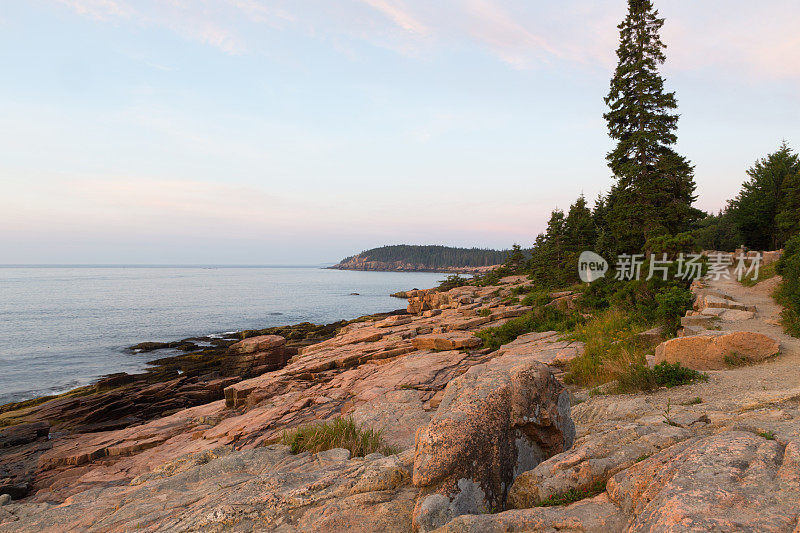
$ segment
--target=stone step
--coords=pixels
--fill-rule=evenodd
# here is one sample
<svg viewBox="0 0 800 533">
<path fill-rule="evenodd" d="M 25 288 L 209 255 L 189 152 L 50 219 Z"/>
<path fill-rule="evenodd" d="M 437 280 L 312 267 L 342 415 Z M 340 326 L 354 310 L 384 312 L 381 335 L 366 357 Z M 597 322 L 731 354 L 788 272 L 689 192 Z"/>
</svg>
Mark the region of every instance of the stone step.
<svg viewBox="0 0 800 533">
<path fill-rule="evenodd" d="M 704 303 L 706 308 L 716 308 L 733 309 L 745 311 L 756 311 L 756 307 L 731 300 L 712 296 L 706 296 Z"/>
</svg>

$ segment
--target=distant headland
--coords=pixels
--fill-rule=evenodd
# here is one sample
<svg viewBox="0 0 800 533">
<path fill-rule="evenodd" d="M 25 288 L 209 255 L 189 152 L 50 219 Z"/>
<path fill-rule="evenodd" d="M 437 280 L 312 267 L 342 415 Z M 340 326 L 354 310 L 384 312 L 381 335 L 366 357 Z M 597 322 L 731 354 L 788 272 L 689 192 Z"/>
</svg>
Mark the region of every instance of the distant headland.
<svg viewBox="0 0 800 533">
<path fill-rule="evenodd" d="M 358 254 L 344 258 L 339 263 L 327 268 L 343 270 L 382 271 L 426 272 L 481 273 L 490 270 L 503 263 L 508 251 L 477 248 L 463 248 L 434 245 L 403 245 L 385 246 L 364 251 Z"/>
</svg>

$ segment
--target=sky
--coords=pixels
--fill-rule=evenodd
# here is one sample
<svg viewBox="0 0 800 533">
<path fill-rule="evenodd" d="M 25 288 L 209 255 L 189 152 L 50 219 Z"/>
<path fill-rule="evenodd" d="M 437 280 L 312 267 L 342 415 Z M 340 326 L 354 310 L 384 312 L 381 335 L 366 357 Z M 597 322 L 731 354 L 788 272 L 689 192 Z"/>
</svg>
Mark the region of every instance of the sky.
<svg viewBox="0 0 800 533">
<path fill-rule="evenodd" d="M 329 262 L 374 246 L 403 243 L 506 248 L 515 242 L 529 247 L 554 208 L 566 209 L 581 194 L 592 200 L 613 183 L 604 156 L 612 148 L 602 119 L 625 0 L 197 0 L 1 0 L 0 17 L 0 264 L 315 264 Z M 655 0 L 665 23 L 668 62 L 663 67 L 668 89 L 677 91 L 680 115 L 678 151 L 695 163 L 699 209 L 718 211 L 738 190 L 749 166 L 785 141 L 800 148 L 800 4 L 795 0 Z"/>
</svg>

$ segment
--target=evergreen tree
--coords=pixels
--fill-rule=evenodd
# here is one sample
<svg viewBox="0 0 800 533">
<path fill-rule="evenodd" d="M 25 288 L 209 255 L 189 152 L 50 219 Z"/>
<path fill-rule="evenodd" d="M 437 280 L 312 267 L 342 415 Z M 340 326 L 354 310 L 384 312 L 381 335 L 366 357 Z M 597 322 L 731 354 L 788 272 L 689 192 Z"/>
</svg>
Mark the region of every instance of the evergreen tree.
<svg viewBox="0 0 800 533">
<path fill-rule="evenodd" d="M 570 208 L 564 223 L 565 249 L 570 252 L 575 252 L 579 253 L 583 251 L 592 249 L 595 243 L 597 237 L 595 224 L 592 212 L 588 207 L 584 196 L 582 194 Z"/>
<path fill-rule="evenodd" d="M 565 215 L 560 209 L 556 209 L 551 213 L 546 232 L 546 245 L 548 258 L 551 264 L 551 268 L 555 268 L 561 264 L 563 260 L 565 251 Z"/>
<path fill-rule="evenodd" d="M 731 216 L 727 211 L 723 210 L 717 215 L 708 215 L 698 222 L 698 229 L 694 232 L 696 239 L 697 246 L 705 250 L 715 250 L 732 252 L 743 243 L 743 238 Z"/>
<path fill-rule="evenodd" d="M 676 131 L 678 119 L 675 93 L 664 91 L 664 80 L 657 69 L 665 60 L 664 50 L 666 46 L 661 40 L 659 32 L 664 22 L 650 0 L 629 0 L 629 9 L 626 18 L 618 27 L 620 31 L 620 45 L 617 52 L 619 62 L 611 81 L 609 93 L 605 100 L 610 109 L 604 116 L 607 122 L 610 136 L 618 142 L 615 149 L 607 155 L 607 161 L 617 181 L 608 198 L 609 229 L 617 238 L 617 251 L 639 251 L 647 239 L 666 233 L 674 234 L 686 230 L 697 212 L 691 209 L 695 188 L 692 165 L 671 148 L 677 142 Z"/>
<path fill-rule="evenodd" d="M 775 249 L 781 246 L 791 234 L 791 230 L 797 220 L 797 210 L 791 211 L 798 206 L 792 199 L 794 188 L 794 177 L 800 170 L 800 159 L 785 142 L 777 151 L 757 161 L 747 172 L 749 180 L 744 183 L 738 196 L 729 203 L 728 210 L 743 236 L 748 247 L 755 249 Z"/>
<path fill-rule="evenodd" d="M 778 212 L 776 216 L 776 225 L 778 232 L 778 240 L 777 244 L 781 246 L 794 235 L 800 233 L 800 171 L 787 177 L 783 184 L 781 196 L 779 203 Z"/>
<path fill-rule="evenodd" d="M 559 286 L 563 281 L 568 269 L 565 259 L 566 255 L 565 240 L 565 217 L 563 211 L 556 209 L 551 213 L 546 232 L 537 236 L 532 252 L 530 263 L 530 277 L 541 286 Z"/>
<path fill-rule="evenodd" d="M 515 243 L 507 254 L 504 265 L 508 268 L 510 272 L 516 273 L 525 265 L 525 256 L 520 245 Z"/>
</svg>

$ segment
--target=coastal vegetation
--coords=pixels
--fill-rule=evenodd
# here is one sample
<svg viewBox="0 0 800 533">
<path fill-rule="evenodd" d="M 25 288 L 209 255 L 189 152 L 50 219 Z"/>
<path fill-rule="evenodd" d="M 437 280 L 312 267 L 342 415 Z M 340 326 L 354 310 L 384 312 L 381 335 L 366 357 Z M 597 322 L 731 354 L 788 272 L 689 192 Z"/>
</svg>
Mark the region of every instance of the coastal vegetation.
<svg viewBox="0 0 800 533">
<path fill-rule="evenodd" d="M 800 232 L 791 238 L 786 244 L 783 255 L 777 264 L 776 270 L 784 279 L 775 292 L 775 299 L 785 307 L 782 316 L 783 325 L 787 332 L 800 338 Z"/>
<path fill-rule="evenodd" d="M 382 435 L 382 431 L 363 427 L 355 422 L 351 417 L 340 417 L 330 421 L 320 422 L 284 432 L 280 439 L 280 443 L 289 446 L 293 454 L 304 452 L 316 453 L 327 450 L 338 448 L 343 448 L 349 450 L 352 457 L 363 457 L 372 453 L 378 452 L 388 456 L 399 452 L 396 448 L 385 443 Z"/>
<path fill-rule="evenodd" d="M 585 499 L 590 498 L 602 493 L 606 490 L 606 481 L 598 481 L 588 488 L 572 488 L 562 493 L 550 496 L 535 505 L 535 507 L 547 507 L 568 505 Z"/>
<path fill-rule="evenodd" d="M 512 319 L 501 326 L 486 328 L 475 334 L 484 341 L 484 348 L 496 349 L 512 341 L 522 334 L 532 332 L 558 331 L 565 332 L 572 331 L 581 320 L 581 316 L 574 313 L 566 313 L 552 307 L 536 307 L 525 315 Z"/>
</svg>

